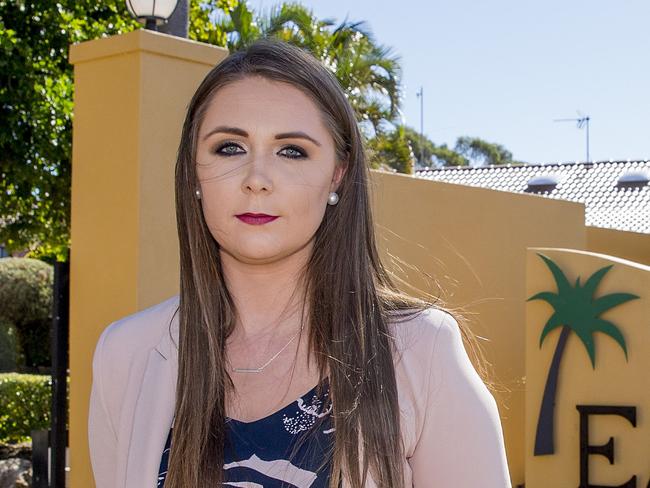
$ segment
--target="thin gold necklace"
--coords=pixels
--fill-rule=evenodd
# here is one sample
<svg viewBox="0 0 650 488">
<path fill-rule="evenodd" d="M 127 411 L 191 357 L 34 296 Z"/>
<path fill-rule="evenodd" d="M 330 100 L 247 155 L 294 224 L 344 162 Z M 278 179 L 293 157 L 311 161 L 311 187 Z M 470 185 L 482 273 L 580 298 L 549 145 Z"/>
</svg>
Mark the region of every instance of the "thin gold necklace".
<svg viewBox="0 0 650 488">
<path fill-rule="evenodd" d="M 284 346 L 272 357 L 263 365 L 257 368 L 240 368 L 232 367 L 232 372 L 247 373 L 259 373 L 263 371 L 265 367 L 269 365 L 273 360 L 279 356 L 279 354 L 283 352 L 298 335 L 302 331 L 304 327 L 304 321 L 299 331 L 293 336 L 291 338 L 285 346 Z"/>
</svg>

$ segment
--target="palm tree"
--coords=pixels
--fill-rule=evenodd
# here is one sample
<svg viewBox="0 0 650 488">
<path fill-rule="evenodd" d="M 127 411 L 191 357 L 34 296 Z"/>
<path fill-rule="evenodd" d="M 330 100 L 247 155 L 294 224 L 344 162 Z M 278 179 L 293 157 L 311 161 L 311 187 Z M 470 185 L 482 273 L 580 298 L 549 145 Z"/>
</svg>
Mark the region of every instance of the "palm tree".
<svg viewBox="0 0 650 488">
<path fill-rule="evenodd" d="M 401 58 L 393 53 L 391 48 L 377 44 L 371 31 L 366 28 L 365 22 L 349 22 L 347 18 L 334 30 L 321 56 L 326 65 L 335 66 L 334 73 L 347 94 L 352 105 L 363 120 L 364 114 L 369 113 L 369 119 L 374 121 L 373 126 L 378 127 L 378 114 L 385 120 L 393 123 L 400 118 L 401 96 L 400 82 L 402 73 L 400 64 Z"/>
<path fill-rule="evenodd" d="M 242 49 L 260 37 L 276 37 L 308 50 L 332 71 L 344 90 L 360 121 L 367 121 L 371 123 L 376 133 L 380 132 L 379 124 L 384 120 L 392 124 L 400 117 L 401 96 L 400 85 L 401 76 L 400 57 L 394 54 L 391 48 L 378 44 L 364 21 L 351 22 L 346 19 L 337 25 L 333 19 L 318 19 L 311 10 L 298 3 L 279 3 L 254 19 L 254 15 L 243 0 L 223 9 L 224 15 L 219 21 L 221 28 L 228 33 L 227 48 L 231 51 Z"/>
<path fill-rule="evenodd" d="M 595 370 L 595 355 L 593 335 L 596 331 L 602 332 L 616 340 L 623 350 L 627 361 L 627 351 L 624 337 L 620 331 L 613 323 L 599 317 L 604 312 L 627 301 L 640 297 L 627 293 L 615 293 L 602 296 L 594 299 L 593 294 L 603 277 L 613 265 L 606 266 L 598 270 L 581 286 L 579 276 L 574 286 L 572 286 L 558 265 L 545 255 L 538 253 L 552 272 L 558 288 L 557 293 L 547 291 L 538 293 L 526 300 L 529 301 L 539 299 L 547 302 L 553 307 L 554 312 L 547 322 L 542 332 L 539 344 L 540 349 L 547 334 L 558 327 L 562 328 L 549 371 L 544 391 L 537 427 L 534 455 L 554 454 L 554 410 L 560 361 L 570 332 L 574 332 L 580 339 L 586 348 L 592 364 Z"/>
<path fill-rule="evenodd" d="M 350 22 L 347 18 L 337 25 L 334 19 L 317 19 L 312 10 L 298 3 L 290 2 L 277 4 L 261 14 L 255 14 L 248 6 L 245 0 L 211 0 L 192 10 L 193 16 L 200 20 L 193 23 L 190 33 L 191 39 L 223 45 L 231 52 L 243 49 L 258 39 L 272 37 L 281 39 L 309 51 L 329 69 L 339 82 L 356 114 L 367 146 L 382 147 L 383 162 L 402 172 L 409 172 L 413 164 L 407 154 L 411 151 L 399 128 L 402 124 L 401 103 L 402 98 L 400 57 L 394 54 L 391 48 L 378 44 L 364 21 Z M 370 166 L 378 167 L 376 159 Z"/>
</svg>

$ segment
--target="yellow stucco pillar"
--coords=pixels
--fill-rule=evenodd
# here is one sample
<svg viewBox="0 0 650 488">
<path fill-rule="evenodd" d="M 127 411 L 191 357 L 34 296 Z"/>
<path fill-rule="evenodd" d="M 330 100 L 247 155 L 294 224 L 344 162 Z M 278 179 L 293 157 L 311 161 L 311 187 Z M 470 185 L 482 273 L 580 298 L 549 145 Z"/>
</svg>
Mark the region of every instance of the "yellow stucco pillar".
<svg viewBox="0 0 650 488">
<path fill-rule="evenodd" d="M 69 466 L 70 487 L 85 488 L 93 486 L 87 439 L 87 413 L 91 382 L 92 355 L 99 333 L 112 321 L 156 303 L 178 292 L 178 248 L 175 219 L 174 190 L 174 165 L 184 115 L 191 96 L 207 72 L 228 54 L 226 49 L 146 30 L 75 44 L 70 47 L 69 60 L 74 66 L 74 104 L 71 223 L 70 375 Z"/>
</svg>

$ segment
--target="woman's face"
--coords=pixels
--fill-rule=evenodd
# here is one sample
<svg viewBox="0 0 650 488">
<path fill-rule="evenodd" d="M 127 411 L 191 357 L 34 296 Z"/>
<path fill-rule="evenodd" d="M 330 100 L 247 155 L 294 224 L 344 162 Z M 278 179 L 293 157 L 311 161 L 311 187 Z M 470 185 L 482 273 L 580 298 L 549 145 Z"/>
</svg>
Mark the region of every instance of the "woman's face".
<svg viewBox="0 0 650 488">
<path fill-rule="evenodd" d="M 319 109 L 309 97 L 290 84 L 271 81 L 260 77 L 249 77 L 220 88 L 210 102 L 200 128 L 196 159 L 202 206 L 206 223 L 222 250 L 241 262 L 262 264 L 276 261 L 311 246 L 312 239 L 323 218 L 330 191 L 336 191 L 344 170 L 337 165 L 333 139 L 322 121 Z M 248 213 L 276 216 L 274 220 L 256 225 L 236 217 Z"/>
</svg>

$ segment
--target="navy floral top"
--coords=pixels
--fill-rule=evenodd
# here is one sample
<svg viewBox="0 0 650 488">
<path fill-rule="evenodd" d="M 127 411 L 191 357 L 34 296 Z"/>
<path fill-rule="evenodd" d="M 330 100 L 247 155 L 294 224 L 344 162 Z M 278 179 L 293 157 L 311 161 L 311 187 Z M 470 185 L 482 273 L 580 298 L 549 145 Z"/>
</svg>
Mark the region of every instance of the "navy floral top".
<svg viewBox="0 0 650 488">
<path fill-rule="evenodd" d="M 328 456 L 334 440 L 331 415 L 331 403 L 325 407 L 329 389 L 328 379 L 324 378 L 322 396 L 318 398 L 316 386 L 292 403 L 268 416 L 252 422 L 244 422 L 226 417 L 226 442 L 224 456 L 224 482 L 222 486 L 238 488 L 328 488 L 331 466 L 331 458 L 319 471 L 319 467 Z M 172 423 L 160 464 L 157 488 L 164 487 L 172 438 L 173 423 Z M 305 435 L 309 435 L 291 460 L 289 458 L 298 438 Z M 304 433 L 311 430 L 309 434 Z"/>
</svg>

